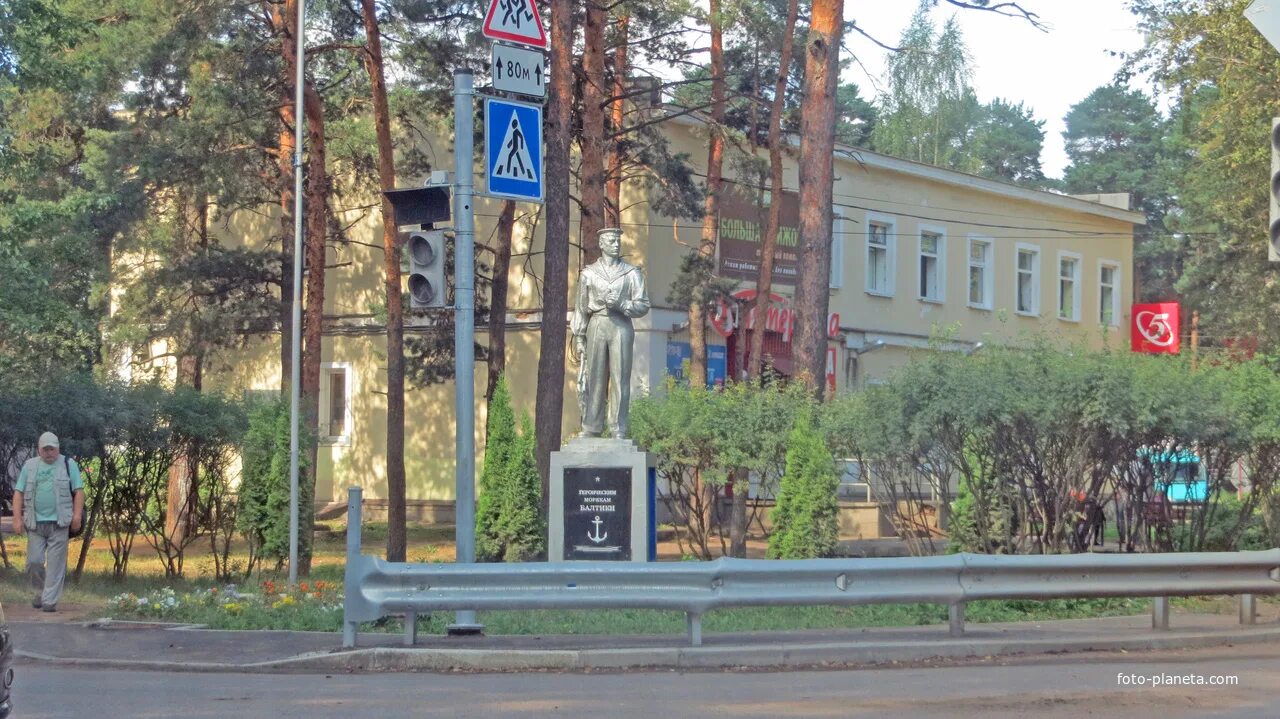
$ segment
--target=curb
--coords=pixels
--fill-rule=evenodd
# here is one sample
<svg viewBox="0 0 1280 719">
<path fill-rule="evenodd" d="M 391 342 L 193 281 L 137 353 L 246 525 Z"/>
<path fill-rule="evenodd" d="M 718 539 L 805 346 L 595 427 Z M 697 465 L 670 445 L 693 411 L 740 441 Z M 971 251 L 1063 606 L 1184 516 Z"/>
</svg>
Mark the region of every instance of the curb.
<svg viewBox="0 0 1280 719">
<path fill-rule="evenodd" d="M 225 673 L 349 673 L 470 671 L 474 672 L 655 670 L 788 669 L 981 658 L 1071 653 L 1187 649 L 1280 641 L 1280 627 L 1233 630 L 1145 633 L 1127 638 L 1099 637 L 1076 639 L 941 638 L 931 641 L 809 643 L 756 643 L 705 647 L 658 647 L 564 650 L 510 650 L 386 647 L 309 653 L 276 660 L 240 664 L 56 657 L 18 650 L 14 654 L 25 663 L 72 667 L 142 671 Z"/>
</svg>

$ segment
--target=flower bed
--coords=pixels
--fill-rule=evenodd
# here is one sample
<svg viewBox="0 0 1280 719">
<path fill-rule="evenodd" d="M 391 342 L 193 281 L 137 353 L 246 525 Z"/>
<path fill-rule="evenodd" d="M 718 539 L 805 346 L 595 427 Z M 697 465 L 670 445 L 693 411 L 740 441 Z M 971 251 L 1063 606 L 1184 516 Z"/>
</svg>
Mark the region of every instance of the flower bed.
<svg viewBox="0 0 1280 719">
<path fill-rule="evenodd" d="M 123 593 L 108 599 L 107 608 L 112 618 L 156 620 L 202 624 L 216 629 L 274 629 L 336 631 L 341 628 L 342 604 L 340 585 L 334 582 L 318 581 L 287 585 L 264 580 L 256 593 L 243 593 L 237 585 L 212 586 L 180 594 L 167 587 L 154 590 L 144 595 Z"/>
</svg>

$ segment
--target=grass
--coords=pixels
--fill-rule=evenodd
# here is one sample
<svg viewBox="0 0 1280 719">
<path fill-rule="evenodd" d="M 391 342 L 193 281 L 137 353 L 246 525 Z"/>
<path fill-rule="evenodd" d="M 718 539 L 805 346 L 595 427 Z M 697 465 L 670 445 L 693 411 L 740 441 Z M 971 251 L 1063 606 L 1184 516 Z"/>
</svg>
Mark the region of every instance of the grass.
<svg viewBox="0 0 1280 719">
<path fill-rule="evenodd" d="M 303 587 L 287 587 L 286 575 L 269 569 L 237 582 L 232 590 L 213 582 L 212 562 L 203 543 L 192 547 L 186 565 L 187 579 L 165 579 L 160 561 L 148 545 L 139 542 L 130 561 L 130 576 L 120 581 L 111 576 L 111 558 L 105 542 L 94 542 L 79 583 L 68 583 L 64 603 L 85 616 L 204 624 L 212 628 L 336 631 L 341 629 L 341 588 L 345 548 L 345 527 L 329 521 L 315 534 L 312 571 Z M 711 612 L 704 616 L 704 631 L 719 632 L 844 629 L 940 624 L 948 621 L 946 606 L 933 604 L 891 604 L 887 605 L 730 608 Z M 679 634 L 685 631 L 685 616 L 678 611 L 638 610 L 549 610 L 480 612 L 478 616 L 489 635 Z M 967 620 L 975 623 L 1051 620 L 1141 614 L 1149 611 L 1150 600 L 1120 598 L 1091 600 L 989 601 L 969 603 L 966 612 Z M 410 526 L 408 556 L 414 562 L 453 561 L 453 527 Z M 5 538 L 12 567 L 0 574 L 0 601 L 9 606 L 29 603 L 32 593 L 20 569 L 25 563 L 25 542 Z M 1235 604 L 1224 599 L 1174 598 L 1174 607 L 1187 611 L 1233 613 Z M 384 551 L 386 524 L 367 524 L 362 531 L 365 552 L 376 554 Z M 421 632 L 443 633 L 453 614 L 443 613 L 418 619 Z M 402 632 L 400 618 L 387 618 L 364 626 L 364 630 Z M 78 555 L 80 542 L 72 542 L 72 564 Z"/>
</svg>

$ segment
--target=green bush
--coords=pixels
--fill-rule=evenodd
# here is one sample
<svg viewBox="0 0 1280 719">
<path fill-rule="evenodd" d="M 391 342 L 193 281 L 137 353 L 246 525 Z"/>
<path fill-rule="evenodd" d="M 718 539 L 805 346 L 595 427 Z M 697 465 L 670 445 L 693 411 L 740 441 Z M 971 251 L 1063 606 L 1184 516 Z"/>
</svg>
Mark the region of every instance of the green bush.
<svg viewBox="0 0 1280 719">
<path fill-rule="evenodd" d="M 541 497 L 541 482 L 536 465 L 536 439 L 531 420 L 526 413 L 522 419 L 521 433 L 517 433 L 507 382 L 504 376 L 499 380 L 489 412 L 488 433 L 476 512 L 476 554 L 479 561 L 526 561 L 540 557 L 544 548 L 544 524 L 540 515 Z"/>
<path fill-rule="evenodd" d="M 748 489 L 743 478 L 749 477 L 758 497 L 774 495 L 786 462 L 787 437 L 798 413 L 810 409 L 813 401 L 802 384 L 729 382 L 722 388 L 698 387 L 669 380 L 661 393 L 637 398 L 631 407 L 632 437 L 637 444 L 658 457 L 658 474 L 667 487 L 664 500 L 671 512 L 680 551 L 708 561 L 725 550 L 732 552 L 735 530 L 742 535 L 757 521 L 755 506 L 725 513 L 719 511 L 728 483 L 736 480 L 744 491 L 735 494 L 735 500 L 744 500 Z"/>
<path fill-rule="evenodd" d="M 796 559 L 833 556 L 838 537 L 838 507 L 837 494 L 839 479 L 832 456 L 813 424 L 808 413 L 799 416 L 788 438 L 785 472 L 781 480 L 775 508 L 771 514 L 773 530 L 769 540 L 768 554 L 769 558 Z"/>
<path fill-rule="evenodd" d="M 1264 515 L 1265 502 L 1248 508 L 1234 493 L 1224 493 L 1217 496 L 1214 502 L 1200 508 L 1204 527 L 1198 527 L 1193 523 L 1180 524 L 1174 536 L 1175 548 L 1179 551 L 1226 551 L 1270 549 L 1276 546 Z M 1198 535 L 1203 537 L 1196 544 Z"/>
</svg>

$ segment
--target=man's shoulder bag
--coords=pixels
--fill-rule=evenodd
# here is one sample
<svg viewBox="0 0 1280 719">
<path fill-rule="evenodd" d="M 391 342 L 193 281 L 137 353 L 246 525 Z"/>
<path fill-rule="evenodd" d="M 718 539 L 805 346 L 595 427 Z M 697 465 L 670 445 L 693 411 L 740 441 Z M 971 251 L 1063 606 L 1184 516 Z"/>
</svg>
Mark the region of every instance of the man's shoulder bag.
<svg viewBox="0 0 1280 719">
<path fill-rule="evenodd" d="M 76 538 L 82 535 L 86 526 L 85 517 L 82 516 L 82 520 L 78 529 L 70 525 L 68 527 L 68 538 Z M 71 494 L 74 506 L 74 489 L 70 484 L 70 477 L 69 456 L 63 455 L 65 469 L 68 477 L 69 485 L 69 490 Z"/>
</svg>

